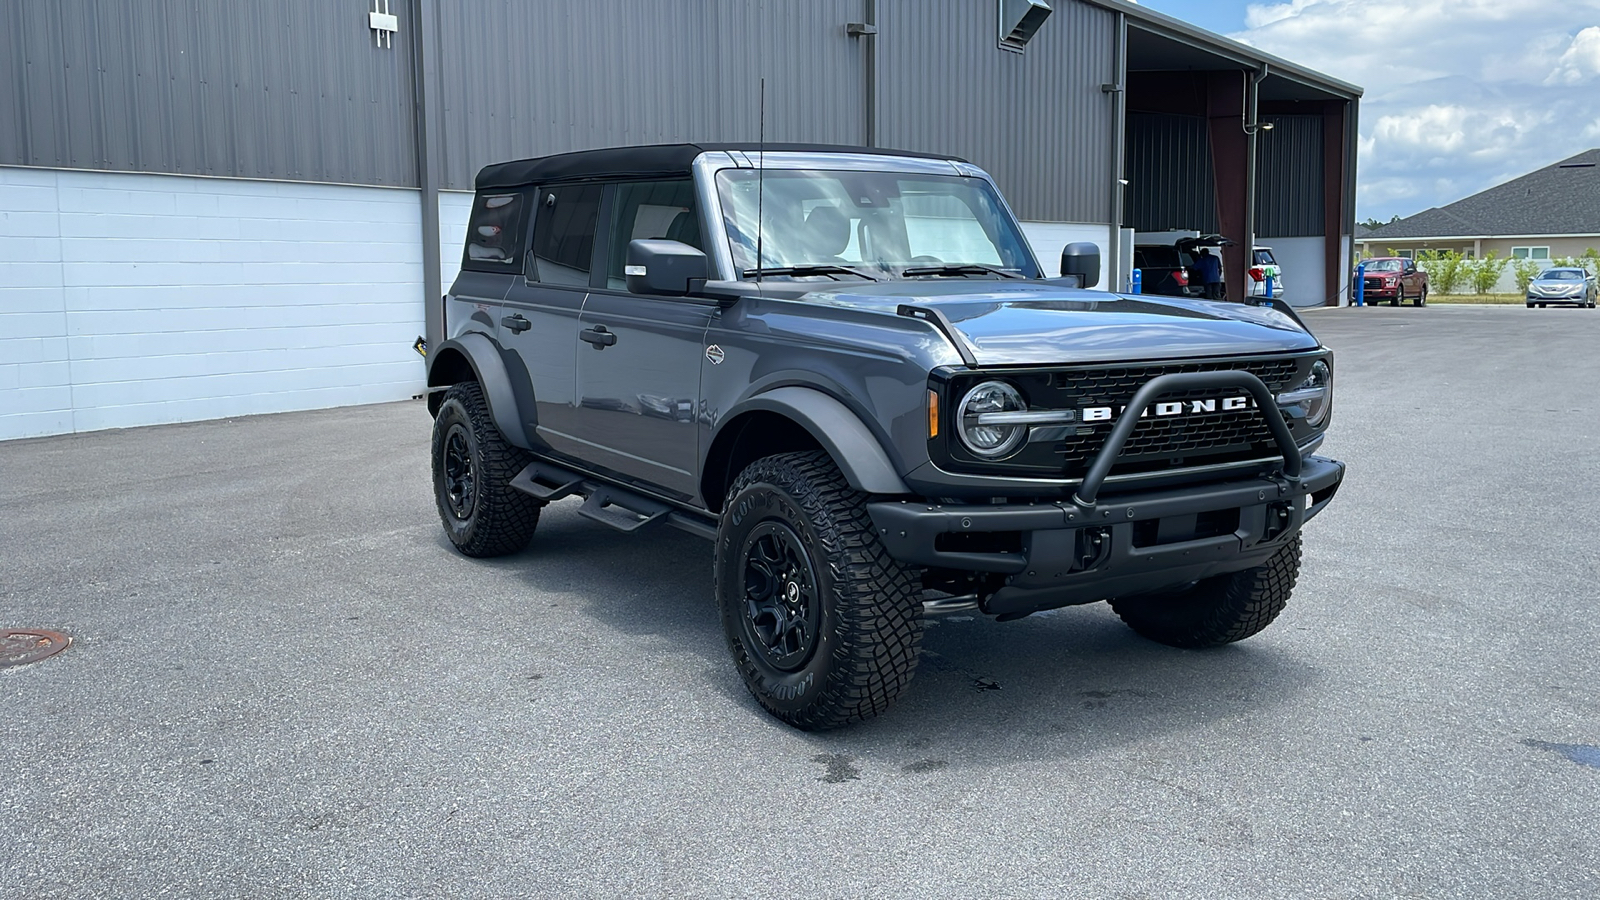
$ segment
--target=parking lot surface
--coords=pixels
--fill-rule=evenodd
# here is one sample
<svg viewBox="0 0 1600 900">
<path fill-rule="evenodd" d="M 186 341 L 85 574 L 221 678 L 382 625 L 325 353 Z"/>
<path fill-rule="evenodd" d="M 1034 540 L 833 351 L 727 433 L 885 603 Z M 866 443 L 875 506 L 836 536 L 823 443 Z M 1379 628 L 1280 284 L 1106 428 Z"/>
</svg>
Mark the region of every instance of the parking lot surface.
<svg viewBox="0 0 1600 900">
<path fill-rule="evenodd" d="M 766 717 L 746 694 L 730 663 L 711 601 L 710 544 L 671 530 L 626 537 L 576 516 L 574 500 L 547 509 L 532 547 L 516 557 L 482 563 L 455 555 L 441 534 L 427 479 L 429 418 L 419 402 L 0 443 L 0 628 L 51 627 L 76 638 L 62 654 L 0 675 L 0 897 L 162 896 L 491 897 L 520 896 L 1593 898 L 1600 895 L 1600 462 L 1600 315 L 1590 311 L 1434 307 L 1318 311 L 1307 318 L 1337 354 L 1335 426 L 1325 451 L 1351 465 L 1342 494 L 1307 530 L 1305 568 L 1291 607 L 1260 637 L 1218 651 L 1184 652 L 1141 641 L 1101 603 L 1002 624 L 964 614 L 933 619 L 915 684 L 889 715 L 837 733 L 801 734 Z"/>
</svg>

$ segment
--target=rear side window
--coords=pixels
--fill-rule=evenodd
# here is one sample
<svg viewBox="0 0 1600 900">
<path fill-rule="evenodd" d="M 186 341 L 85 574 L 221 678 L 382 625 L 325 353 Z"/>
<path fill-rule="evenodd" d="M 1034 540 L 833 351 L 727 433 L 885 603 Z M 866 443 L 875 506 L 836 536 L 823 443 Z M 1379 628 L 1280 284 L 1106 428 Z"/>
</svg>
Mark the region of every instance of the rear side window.
<svg viewBox="0 0 1600 900">
<path fill-rule="evenodd" d="M 1259 266 L 1270 265 L 1275 265 L 1276 263 L 1271 251 L 1267 249 L 1256 249 L 1254 252 L 1254 261 L 1253 265 Z"/>
<path fill-rule="evenodd" d="M 581 286 L 589 285 L 602 188 L 598 183 L 541 188 L 534 193 L 538 203 L 534 226 L 529 277 L 546 284 Z"/>
<path fill-rule="evenodd" d="M 463 268 L 481 271 L 513 271 L 519 263 L 518 255 L 522 245 L 524 214 L 524 201 L 520 194 L 489 194 L 476 197 L 469 223 Z"/>
<path fill-rule="evenodd" d="M 1136 247 L 1137 262 L 1142 267 L 1175 267 L 1189 263 L 1181 260 L 1179 251 L 1172 247 L 1156 246 Z"/>
<path fill-rule="evenodd" d="M 640 239 L 664 239 L 678 241 L 703 251 L 692 180 L 673 181 L 628 183 L 618 185 L 612 218 L 606 283 L 610 289 L 626 290 L 624 269 L 628 242 Z"/>
</svg>

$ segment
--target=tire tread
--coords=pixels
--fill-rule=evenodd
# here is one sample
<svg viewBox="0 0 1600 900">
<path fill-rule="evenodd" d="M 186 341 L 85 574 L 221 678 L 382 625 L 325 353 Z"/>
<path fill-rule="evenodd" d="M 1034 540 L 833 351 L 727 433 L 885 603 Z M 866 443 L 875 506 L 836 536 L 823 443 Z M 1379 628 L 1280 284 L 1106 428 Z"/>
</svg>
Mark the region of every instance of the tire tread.
<svg viewBox="0 0 1600 900">
<path fill-rule="evenodd" d="M 1158 642 L 1184 648 L 1212 647 L 1244 640 L 1266 629 L 1286 607 L 1297 581 L 1302 552 L 1301 536 L 1298 536 L 1261 566 L 1209 579 L 1180 594 L 1110 600 L 1113 609 L 1135 632 Z"/>
<path fill-rule="evenodd" d="M 865 509 L 865 496 L 851 487 L 826 452 L 783 453 L 757 460 L 741 472 L 730 489 L 721 527 L 728 529 L 730 513 L 739 494 L 753 484 L 768 483 L 790 495 L 811 521 L 825 555 L 815 563 L 828 569 L 834 589 L 838 628 L 832 650 L 834 661 L 816 701 L 798 712 L 773 709 L 752 684 L 753 663 L 730 628 L 727 641 L 748 690 L 770 713 L 803 731 L 835 728 L 881 714 L 889 709 L 910 683 L 916 669 L 923 629 L 920 596 L 912 569 L 889 557 Z M 719 603 L 724 596 L 723 566 L 720 560 L 715 567 Z"/>
<path fill-rule="evenodd" d="M 460 553 L 473 558 L 490 558 L 516 553 L 526 548 L 537 526 L 542 504 L 534 498 L 509 486 L 511 481 L 531 460 L 531 453 L 507 442 L 493 421 L 480 385 L 475 382 L 463 382 L 450 387 L 441 403 L 441 411 L 453 400 L 458 401 L 466 413 L 477 445 L 480 466 L 477 503 L 472 520 L 461 538 L 451 526 L 451 517 L 441 492 L 441 453 L 444 431 L 436 426 L 432 445 L 436 504 L 447 533 Z"/>
</svg>

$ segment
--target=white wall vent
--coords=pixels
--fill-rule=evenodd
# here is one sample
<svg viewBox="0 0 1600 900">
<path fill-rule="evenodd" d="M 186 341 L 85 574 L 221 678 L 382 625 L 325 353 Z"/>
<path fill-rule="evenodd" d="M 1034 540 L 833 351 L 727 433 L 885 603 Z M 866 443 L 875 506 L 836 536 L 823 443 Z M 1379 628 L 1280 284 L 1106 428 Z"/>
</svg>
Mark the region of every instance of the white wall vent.
<svg viewBox="0 0 1600 900">
<path fill-rule="evenodd" d="M 999 48 L 1021 53 L 1043 23 L 1052 14 L 1052 8 L 1046 0 L 997 0 L 999 24 Z"/>
</svg>

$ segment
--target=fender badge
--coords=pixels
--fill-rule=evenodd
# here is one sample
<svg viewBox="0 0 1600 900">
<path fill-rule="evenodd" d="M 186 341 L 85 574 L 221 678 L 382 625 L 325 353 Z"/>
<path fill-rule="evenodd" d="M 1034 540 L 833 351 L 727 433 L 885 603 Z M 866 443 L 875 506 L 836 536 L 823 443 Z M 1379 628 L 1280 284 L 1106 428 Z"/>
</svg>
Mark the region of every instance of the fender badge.
<svg viewBox="0 0 1600 900">
<path fill-rule="evenodd" d="M 705 353 L 707 359 L 714 365 L 720 365 L 723 361 L 725 357 L 724 351 L 717 344 L 712 344 L 707 347 Z"/>
</svg>

